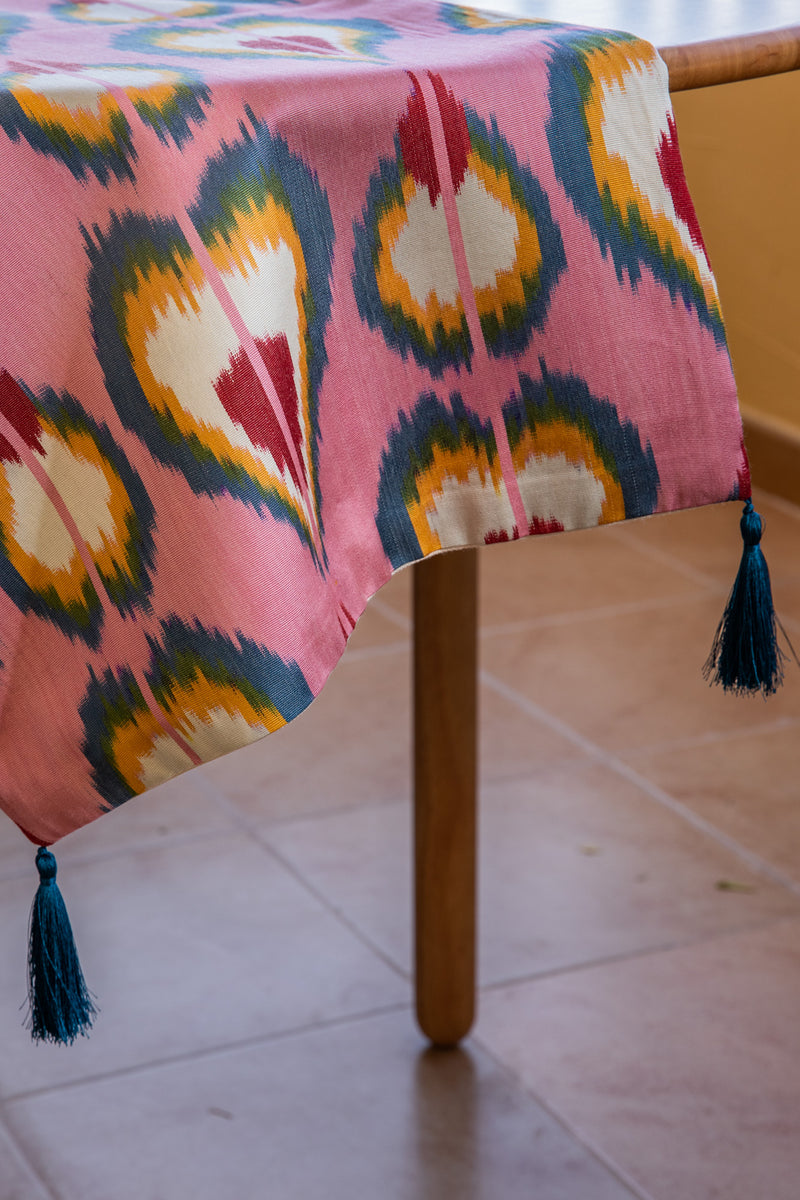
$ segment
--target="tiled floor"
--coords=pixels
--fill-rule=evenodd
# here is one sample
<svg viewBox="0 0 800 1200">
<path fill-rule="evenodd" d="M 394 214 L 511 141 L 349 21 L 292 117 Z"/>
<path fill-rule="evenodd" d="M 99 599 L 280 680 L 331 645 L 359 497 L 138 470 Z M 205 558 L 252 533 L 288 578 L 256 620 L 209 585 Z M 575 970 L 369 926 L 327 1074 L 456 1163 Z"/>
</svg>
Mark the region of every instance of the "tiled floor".
<svg viewBox="0 0 800 1200">
<path fill-rule="evenodd" d="M 541 539 L 483 550 L 482 656 L 481 1001 L 477 1030 L 461 1052 L 429 1053 L 414 1027 L 410 1003 L 408 575 L 402 574 L 372 603 L 324 694 L 294 725 L 269 740 L 184 777 L 73 836 L 59 849 L 60 873 L 87 972 L 104 1010 L 92 1038 L 66 1051 L 31 1046 L 21 1025 L 27 912 L 34 885 L 33 854 L 8 822 L 0 833 L 0 1200 L 633 1200 L 798 1200 L 800 1191 L 800 668 L 791 666 L 783 693 L 768 702 L 731 699 L 708 689 L 699 673 L 739 557 L 737 511 L 728 506 L 573 535 Z M 762 495 L 767 549 L 784 624 L 800 645 L 800 511 Z"/>
</svg>

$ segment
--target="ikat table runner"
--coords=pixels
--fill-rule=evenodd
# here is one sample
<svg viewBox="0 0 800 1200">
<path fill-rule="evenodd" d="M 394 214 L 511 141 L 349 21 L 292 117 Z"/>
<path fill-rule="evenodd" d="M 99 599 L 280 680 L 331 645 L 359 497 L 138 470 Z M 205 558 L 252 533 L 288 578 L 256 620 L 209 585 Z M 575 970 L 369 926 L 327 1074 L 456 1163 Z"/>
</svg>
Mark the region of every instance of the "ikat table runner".
<svg viewBox="0 0 800 1200">
<path fill-rule="evenodd" d="M 750 495 L 748 470 L 718 295 L 682 170 L 663 63 L 650 45 L 627 35 L 501 17 L 446 4 L 323 0 L 236 3 L 175 0 L 0 0 L 0 794 L 4 810 L 37 844 L 49 844 L 158 783 L 275 730 L 301 712 L 325 683 L 367 601 L 396 569 L 438 550 L 549 533 Z"/>
</svg>

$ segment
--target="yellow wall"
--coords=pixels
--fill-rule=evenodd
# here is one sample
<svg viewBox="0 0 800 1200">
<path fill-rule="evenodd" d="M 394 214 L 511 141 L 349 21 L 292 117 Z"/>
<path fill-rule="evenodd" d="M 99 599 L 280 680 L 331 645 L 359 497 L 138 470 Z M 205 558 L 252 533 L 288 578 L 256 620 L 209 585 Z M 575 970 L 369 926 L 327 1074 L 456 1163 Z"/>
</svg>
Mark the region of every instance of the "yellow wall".
<svg viewBox="0 0 800 1200">
<path fill-rule="evenodd" d="M 686 173 L 720 291 L 743 412 L 800 436 L 800 71 L 788 74 L 673 95 L 673 101 Z"/>
</svg>

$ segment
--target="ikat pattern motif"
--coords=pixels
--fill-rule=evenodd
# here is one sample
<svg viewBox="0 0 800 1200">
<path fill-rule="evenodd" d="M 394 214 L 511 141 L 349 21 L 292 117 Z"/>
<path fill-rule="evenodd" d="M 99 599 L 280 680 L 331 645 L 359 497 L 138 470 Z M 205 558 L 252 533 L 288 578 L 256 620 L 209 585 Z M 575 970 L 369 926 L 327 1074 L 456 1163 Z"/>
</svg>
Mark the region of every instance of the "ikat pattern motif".
<svg viewBox="0 0 800 1200">
<path fill-rule="evenodd" d="M 0 804 L 31 838 L 47 844 L 174 775 L 275 731 L 300 713 L 324 685 L 366 603 L 395 569 L 440 550 L 576 529 L 749 494 L 749 476 L 717 293 L 681 166 L 663 65 L 651 47 L 632 37 L 488 14 L 454 5 L 356 0 L 0 0 L 0 199 L 5 219 L 0 281 L 5 307 L 0 344 Z"/>
<path fill-rule="evenodd" d="M 13 442 L 0 434 L 0 538 L 4 553 L 0 560 L 0 585 L 19 608 L 51 621 L 70 637 L 79 637 L 95 648 L 100 641 L 104 615 L 104 599 L 124 613 L 149 608 L 153 546 L 154 508 L 140 479 L 105 426 L 98 425 L 67 392 L 59 396 L 47 387 L 38 399 L 3 371 L 0 375 L 0 400 L 4 417 L 18 434 Z"/>
<path fill-rule="evenodd" d="M 215 17 L 229 11 L 227 3 L 220 3 L 186 0 L 152 0 L 146 5 L 119 0 L 100 3 L 95 0 L 58 0 L 51 8 L 51 14 L 58 20 L 113 25 L 150 22 L 181 18 Z"/>
<path fill-rule="evenodd" d="M 86 735 L 84 751 L 92 767 L 96 790 L 107 807 L 116 807 L 133 796 L 170 779 L 198 763 L 210 761 L 276 730 L 301 712 L 313 697 L 297 664 L 284 662 L 265 648 L 238 634 L 234 640 L 217 630 L 208 631 L 195 621 L 190 626 L 173 617 L 163 622 L 159 637 L 150 639 L 150 660 L 144 675 L 160 710 L 173 729 L 157 720 L 130 668 L 106 671 L 101 679 L 93 676 L 80 708 Z"/>
<path fill-rule="evenodd" d="M 554 22 L 527 18 L 509 18 L 497 13 L 445 3 L 440 5 L 440 15 L 442 20 L 460 33 L 471 33 L 484 34 L 491 33 L 502 34 L 508 31 L 537 27 L 554 27 Z"/>
<path fill-rule="evenodd" d="M 179 222 L 129 212 L 113 219 L 107 235 L 86 243 L 91 269 L 88 287 L 98 359 L 121 420 L 140 435 L 157 459 L 183 472 L 194 491 L 230 495 L 291 524 L 316 556 L 319 525 L 317 395 L 325 366 L 324 329 L 330 309 L 331 218 L 325 197 L 307 166 L 264 126 L 252 120 L 240 139 L 208 161 L 197 186 L 197 200 L 183 222 L 196 231 L 199 246 L 193 251 Z M 242 327 L 228 319 L 234 305 Z M 208 258 L 201 264 L 195 254 L 200 245 Z"/>
<path fill-rule="evenodd" d="M 55 158 L 67 166 L 75 177 L 82 180 L 90 171 L 103 185 L 111 178 L 135 180 L 135 154 L 130 123 L 119 96 L 126 97 L 141 120 L 153 129 L 164 143 L 171 141 L 179 148 L 192 136 L 192 127 L 201 124 L 211 94 L 195 73 L 102 63 L 85 70 L 30 70 L 8 73 L 0 79 L 0 127 L 13 141 L 22 138 L 39 153 Z"/>
<path fill-rule="evenodd" d="M 361 314 L 402 354 L 410 353 L 436 377 L 450 366 L 470 365 L 473 349 L 454 262 L 437 249 L 449 244 L 448 223 L 426 106 L 417 82 L 412 76 L 412 91 L 395 136 L 395 158 L 383 161 L 370 183 L 364 224 L 356 224 L 354 284 Z M 563 243 L 541 186 L 500 133 L 495 119 L 488 127 L 469 107 L 458 101 L 437 73 L 431 79 L 441 118 L 458 219 L 484 339 L 493 356 L 524 351 L 533 330 L 544 326 L 549 296 L 565 264 Z"/>
<path fill-rule="evenodd" d="M 316 21 L 293 14 L 289 16 L 250 16 L 221 19 L 212 24 L 164 26 L 130 30 L 120 34 L 114 43 L 120 50 L 181 56 L 212 56 L 216 58 L 251 57 L 284 57 L 313 60 L 358 61 L 383 58 L 380 52 L 383 42 L 398 35 L 389 25 L 367 18 L 352 21 L 330 20 Z"/>
<path fill-rule="evenodd" d="M 548 123 L 548 137 L 558 178 L 590 225 L 601 247 L 611 254 L 619 274 L 635 286 L 643 270 L 647 270 L 674 295 L 693 307 L 723 345 L 725 338 L 716 286 L 680 162 L 674 118 L 668 108 L 661 112 L 642 103 L 631 118 L 630 97 L 667 83 L 666 68 L 651 46 L 640 42 L 633 53 L 625 39 L 589 33 L 567 40 L 560 34 L 559 48 L 550 65 L 551 116 Z"/>
</svg>

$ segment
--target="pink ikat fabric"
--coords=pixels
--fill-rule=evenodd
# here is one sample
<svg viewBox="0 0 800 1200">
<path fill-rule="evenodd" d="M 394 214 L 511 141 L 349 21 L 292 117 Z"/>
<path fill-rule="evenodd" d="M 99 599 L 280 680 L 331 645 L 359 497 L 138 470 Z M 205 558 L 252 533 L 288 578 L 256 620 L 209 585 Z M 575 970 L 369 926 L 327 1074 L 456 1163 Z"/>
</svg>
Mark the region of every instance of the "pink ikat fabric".
<svg viewBox="0 0 800 1200">
<path fill-rule="evenodd" d="M 6 813 L 37 843 L 50 843 L 164 780 L 277 729 L 302 711 L 323 686 L 367 601 L 398 568 L 439 550 L 562 531 L 749 495 L 749 477 L 718 295 L 682 170 L 663 63 L 650 45 L 627 35 L 507 18 L 445 4 L 331 0 L 235 3 L 181 0 L 0 0 L 0 796 Z"/>
</svg>

